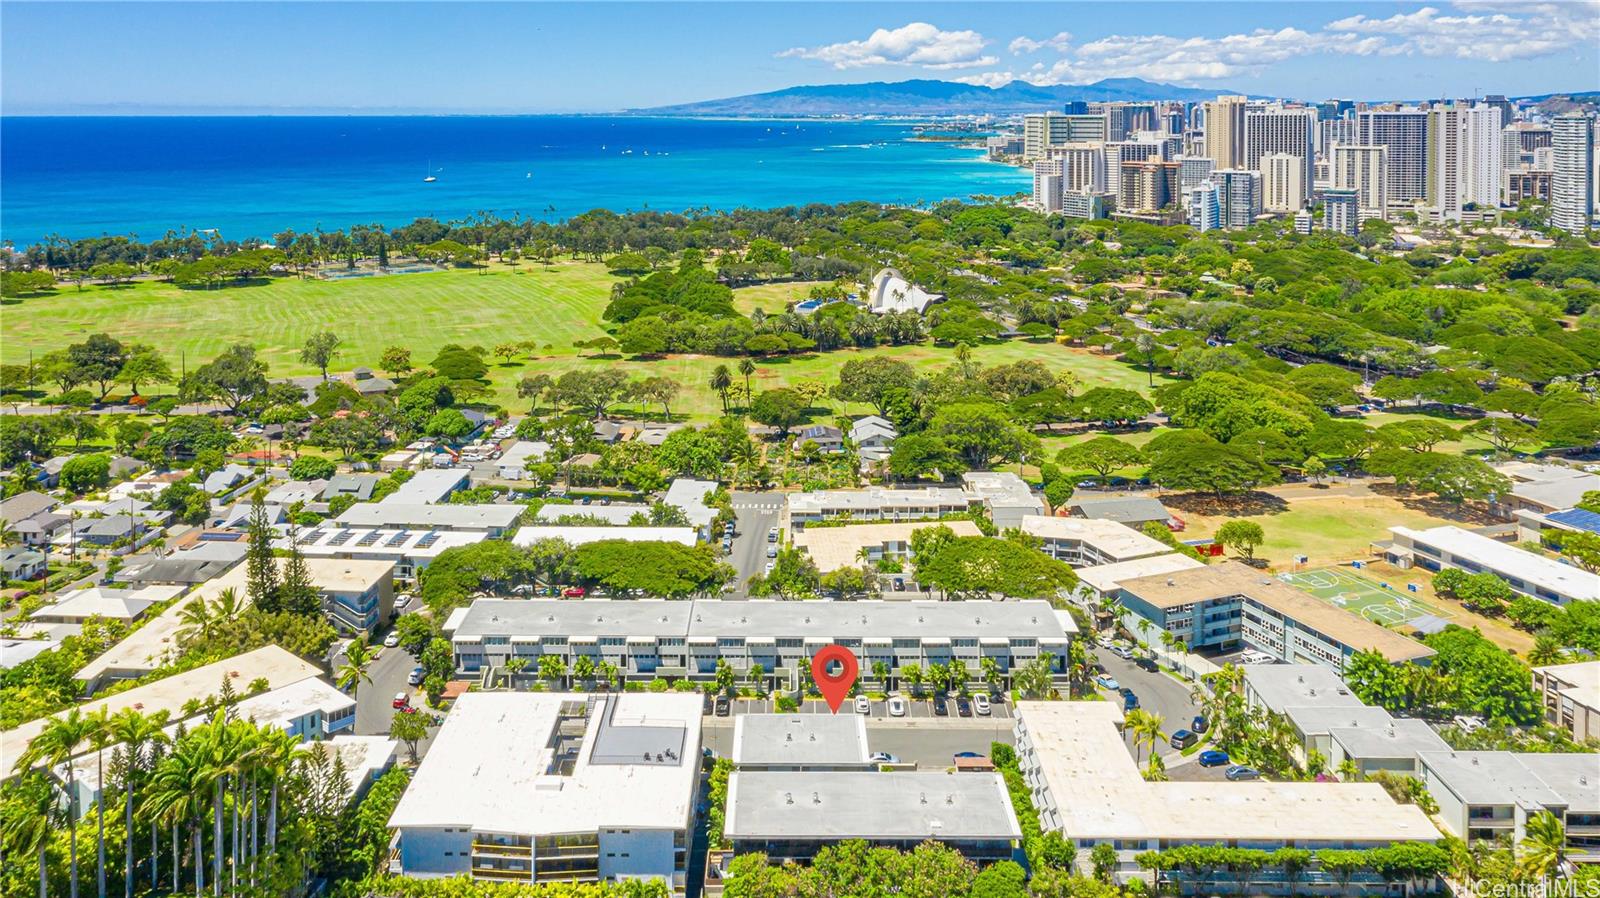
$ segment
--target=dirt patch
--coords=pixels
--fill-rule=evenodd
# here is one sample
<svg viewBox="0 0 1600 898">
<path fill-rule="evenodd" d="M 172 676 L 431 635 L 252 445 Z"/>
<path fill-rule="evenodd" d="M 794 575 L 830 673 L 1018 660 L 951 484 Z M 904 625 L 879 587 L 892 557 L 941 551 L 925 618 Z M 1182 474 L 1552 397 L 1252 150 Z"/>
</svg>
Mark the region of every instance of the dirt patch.
<svg viewBox="0 0 1600 898">
<path fill-rule="evenodd" d="M 1248 493 L 1218 497 L 1211 494 L 1194 493 L 1174 494 L 1162 497 L 1162 501 L 1168 506 L 1194 515 L 1231 518 L 1280 514 L 1289 511 L 1290 503 L 1283 498 L 1263 491 L 1253 491 Z"/>
</svg>

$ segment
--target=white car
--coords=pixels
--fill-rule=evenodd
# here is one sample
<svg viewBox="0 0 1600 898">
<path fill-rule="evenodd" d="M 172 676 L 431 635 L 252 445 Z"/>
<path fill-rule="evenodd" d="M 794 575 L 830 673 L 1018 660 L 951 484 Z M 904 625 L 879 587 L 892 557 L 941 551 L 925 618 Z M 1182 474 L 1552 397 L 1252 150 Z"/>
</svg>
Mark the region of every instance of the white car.
<svg viewBox="0 0 1600 898">
<path fill-rule="evenodd" d="M 1132 651 L 1126 647 L 1121 645 L 1114 645 L 1109 648 L 1110 653 L 1125 660 L 1131 660 L 1133 656 Z"/>
<path fill-rule="evenodd" d="M 383 641 L 383 645 L 386 647 L 397 647 L 399 643 L 399 637 L 397 632 L 390 632 Z"/>
<path fill-rule="evenodd" d="M 870 715 L 871 707 L 870 700 L 865 696 L 858 696 L 855 700 L 855 711 L 859 714 L 866 715 Z"/>
<path fill-rule="evenodd" d="M 893 717 L 904 717 L 907 713 L 907 705 L 906 701 L 903 697 L 896 695 L 889 698 L 887 702 L 887 707 L 889 715 Z"/>
<path fill-rule="evenodd" d="M 973 708 L 975 713 L 980 716 L 989 716 L 991 713 L 991 705 L 988 696 L 980 693 L 975 695 L 972 701 Z"/>
</svg>

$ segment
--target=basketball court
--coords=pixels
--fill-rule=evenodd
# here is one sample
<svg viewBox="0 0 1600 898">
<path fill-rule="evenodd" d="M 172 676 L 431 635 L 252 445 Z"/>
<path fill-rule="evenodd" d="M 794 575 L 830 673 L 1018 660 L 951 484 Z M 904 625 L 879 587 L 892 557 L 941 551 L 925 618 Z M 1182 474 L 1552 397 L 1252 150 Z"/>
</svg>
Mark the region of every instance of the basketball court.
<svg viewBox="0 0 1600 898">
<path fill-rule="evenodd" d="M 1349 568 L 1335 567 L 1279 575 L 1280 579 L 1328 603 L 1386 627 L 1438 632 L 1456 616 L 1454 612 L 1423 601 L 1420 595 L 1408 591 L 1405 584 L 1388 585 L 1369 579 Z"/>
</svg>

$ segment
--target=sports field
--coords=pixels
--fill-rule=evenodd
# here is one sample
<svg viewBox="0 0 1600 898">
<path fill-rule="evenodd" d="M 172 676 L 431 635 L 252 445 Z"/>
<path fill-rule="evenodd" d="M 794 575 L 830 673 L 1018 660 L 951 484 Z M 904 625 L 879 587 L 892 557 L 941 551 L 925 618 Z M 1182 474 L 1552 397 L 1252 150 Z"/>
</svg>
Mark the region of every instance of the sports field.
<svg viewBox="0 0 1600 898">
<path fill-rule="evenodd" d="M 305 339 L 314 332 L 333 331 L 344 341 L 331 369 L 342 372 L 361 365 L 377 369 L 385 346 L 409 347 L 414 364 L 425 366 L 443 345 L 453 343 L 490 349 L 502 343 L 531 343 L 535 348 L 509 361 L 488 357 L 493 400 L 515 411 L 526 404 L 516 397 L 515 385 L 523 374 L 545 373 L 554 376 L 579 367 L 615 367 L 635 377 L 662 375 L 683 385 L 672 412 L 703 419 L 721 412 L 720 400 L 707 384 L 718 363 L 736 367 L 738 359 L 688 355 L 655 359 L 582 355 L 570 343 L 606 334 L 601 316 L 616 278 L 598 264 L 567 261 L 546 268 L 538 263 L 329 281 L 277 278 L 255 285 L 196 291 L 151 281 L 120 288 L 60 286 L 54 294 L 6 302 L 2 312 L 6 338 L 0 341 L 0 363 L 25 363 L 30 355 L 63 348 L 96 332 L 157 347 L 177 369 L 203 364 L 233 342 L 254 344 L 275 377 L 316 373 L 297 356 Z M 839 367 L 851 359 L 881 354 L 905 361 L 922 371 L 936 369 L 954 361 L 954 349 L 924 344 L 759 359 L 750 385 L 758 391 L 813 380 L 835 384 Z M 1031 359 L 1076 372 L 1085 387 L 1113 386 L 1146 391 L 1144 374 L 1109 357 L 1059 345 L 1012 340 L 974 347 L 973 359 L 987 366 Z M 780 311 L 787 300 L 805 295 L 811 284 L 772 284 L 739 289 L 734 303 L 742 310 Z M 833 403 L 826 411 L 864 413 L 868 406 Z"/>
<path fill-rule="evenodd" d="M 1366 578 L 1347 567 L 1332 567 L 1293 573 L 1279 574 L 1280 579 L 1328 603 L 1386 627 L 1433 631 L 1455 620 L 1456 612 L 1422 600 L 1420 593 L 1412 593 L 1402 584 L 1392 584 L 1387 588 L 1383 583 Z"/>
</svg>

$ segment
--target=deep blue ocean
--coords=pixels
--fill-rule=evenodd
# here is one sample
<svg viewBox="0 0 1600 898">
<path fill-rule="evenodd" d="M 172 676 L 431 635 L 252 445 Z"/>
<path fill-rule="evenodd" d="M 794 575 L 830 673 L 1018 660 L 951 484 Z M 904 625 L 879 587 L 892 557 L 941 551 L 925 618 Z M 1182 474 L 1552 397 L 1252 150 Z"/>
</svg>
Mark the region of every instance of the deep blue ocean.
<svg viewBox="0 0 1600 898">
<path fill-rule="evenodd" d="M 596 208 L 616 210 L 760 207 L 855 200 L 906 203 L 1029 190 L 1027 172 L 985 161 L 979 149 L 911 140 L 911 126 L 903 123 L 715 120 L 634 117 L 354 116 L 350 117 L 6 117 L 0 120 L 0 238 L 21 248 L 54 233 L 72 238 L 125 233 L 152 240 L 170 229 L 216 229 L 227 239 L 266 238 L 283 229 L 335 229 L 363 223 L 402 224 L 422 215 L 448 220 L 485 212 L 553 221 Z"/>
</svg>

